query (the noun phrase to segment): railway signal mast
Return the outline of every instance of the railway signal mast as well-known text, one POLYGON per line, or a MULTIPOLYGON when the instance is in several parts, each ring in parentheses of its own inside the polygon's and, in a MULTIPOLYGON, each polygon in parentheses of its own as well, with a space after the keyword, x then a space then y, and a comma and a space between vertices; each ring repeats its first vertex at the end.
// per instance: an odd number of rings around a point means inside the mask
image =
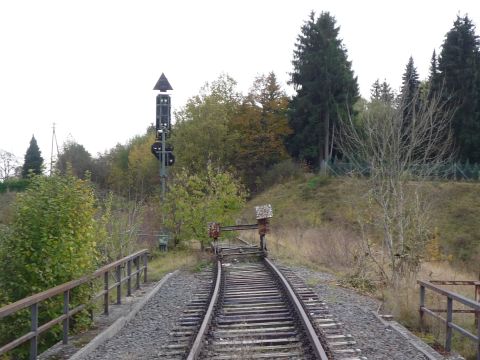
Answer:
POLYGON ((167 173, 167 166, 170 166, 174 164, 175 160, 173 153, 173 147, 166 143, 171 130, 171 97, 166 92, 173 89, 164 74, 162 73, 153 90, 159 90, 160 92, 156 97, 156 123, 155 121, 156 137, 155 142, 151 145, 151 150, 160 162, 160 175, 162 187, 162 202, 165 198, 167 173))

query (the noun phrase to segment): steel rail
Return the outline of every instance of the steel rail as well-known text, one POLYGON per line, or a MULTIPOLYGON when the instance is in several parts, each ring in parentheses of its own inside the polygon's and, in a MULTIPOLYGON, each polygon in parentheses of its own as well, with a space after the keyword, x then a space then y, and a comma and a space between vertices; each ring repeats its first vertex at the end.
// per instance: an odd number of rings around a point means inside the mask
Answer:
POLYGON ((214 308, 218 300, 220 287, 222 266, 221 265, 221 260, 217 260, 217 272, 216 281, 213 293, 207 310, 199 330, 188 355, 186 360, 196 360, 200 354, 202 348, 203 340, 206 334, 212 318, 214 308))
POLYGON ((246 245, 250 246, 252 244, 247 241, 239 237, 236 237, 235 239, 244 244, 245 245, 246 245))
MULTIPOLYGON (((267 267, 279 282, 284 291, 291 303, 297 315, 308 338, 314 354, 317 359, 322 360, 330 360, 320 342, 310 319, 304 309, 301 302, 298 298, 289 282, 277 268, 269 259, 265 258, 264 261, 267 267)), ((214 309, 218 301, 220 289, 221 275, 222 268, 220 259, 217 262, 217 272, 216 281, 209 305, 199 330, 191 347, 186 360, 197 360, 202 352, 205 337, 208 331, 210 323, 211 323, 214 309)))
POLYGON ((329 360, 327 355, 321 344, 308 316, 305 311, 300 301, 287 280, 283 275, 277 268, 268 258, 264 258, 264 261, 276 276, 281 283, 285 290, 287 295, 295 309, 297 314, 298 315, 306 333, 310 341, 310 344, 317 358, 321 360, 329 360))

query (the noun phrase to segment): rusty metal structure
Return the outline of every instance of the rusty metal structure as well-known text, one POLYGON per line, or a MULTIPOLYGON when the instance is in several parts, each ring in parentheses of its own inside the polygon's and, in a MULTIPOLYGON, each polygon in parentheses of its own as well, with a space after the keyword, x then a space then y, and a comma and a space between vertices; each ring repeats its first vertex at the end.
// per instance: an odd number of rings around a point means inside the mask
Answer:
MULTIPOLYGON (((265 236, 269 231, 269 219, 273 217, 272 205, 268 204, 267 205, 257 206, 255 207, 255 211, 257 223, 255 224, 245 224, 222 226, 221 224, 213 222, 208 223, 208 232, 209 236, 213 241, 212 245, 215 254, 223 254, 222 250, 238 250, 238 248, 233 249, 232 247, 223 248, 218 246, 218 240, 222 232, 231 231, 252 230, 257 229, 260 236, 260 242, 259 249, 252 245, 250 250, 255 250, 260 253, 266 254, 267 249, 265 236)), ((246 246, 243 246, 243 250, 245 250, 246 246)))

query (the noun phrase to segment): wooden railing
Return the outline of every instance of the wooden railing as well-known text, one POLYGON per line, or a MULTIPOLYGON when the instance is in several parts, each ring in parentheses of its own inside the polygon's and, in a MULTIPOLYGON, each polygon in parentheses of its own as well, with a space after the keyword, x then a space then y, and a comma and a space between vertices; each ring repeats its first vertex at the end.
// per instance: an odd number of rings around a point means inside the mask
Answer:
POLYGON ((419 310, 422 327, 424 326, 424 315, 428 314, 441 321, 446 324, 445 351, 451 352, 453 330, 457 331, 464 336, 476 342, 477 350, 476 360, 480 360, 480 298, 480 281, 424 281, 418 280, 417 282, 420 286, 420 305, 419 310), (453 313, 470 313, 475 314, 475 319, 476 335, 461 327, 453 322, 453 313), (432 290, 434 293, 447 297, 447 302, 446 309, 428 309, 425 305, 425 301, 426 289, 432 290), (436 285, 473 285, 475 289, 475 300, 470 299, 448 290, 441 288, 436 285), (461 303, 469 309, 453 309, 453 301, 461 303), (437 313, 446 313, 446 318, 442 317, 437 313))
POLYGON ((31 324, 29 332, 17 338, 0 348, 0 355, 4 354, 24 343, 30 340, 30 359, 36 359, 38 354, 38 339, 40 335, 58 324, 63 323, 63 343, 68 344, 69 321, 76 314, 86 308, 87 304, 81 304, 70 310, 69 298, 71 290, 83 284, 90 283, 103 275, 103 290, 93 296, 90 302, 94 302, 99 298, 103 297, 103 312, 108 315, 109 311, 109 295, 111 290, 116 288, 116 303, 121 305, 122 291, 122 284, 126 281, 127 296, 131 296, 132 290, 132 278, 136 278, 136 289, 140 289, 140 278, 143 271, 144 281, 147 282, 148 251, 144 249, 100 268, 92 274, 83 277, 60 285, 45 291, 41 292, 0 308, 0 319, 4 318, 28 307, 30 308, 31 320, 31 324), (39 303, 52 297, 63 294, 63 315, 51 320, 44 324, 39 324, 38 318, 39 312, 39 303), (113 284, 109 284, 109 274, 114 275, 115 281, 113 284), (122 278, 122 270, 126 268, 126 276, 122 278), (132 273, 132 263, 134 268, 132 273))

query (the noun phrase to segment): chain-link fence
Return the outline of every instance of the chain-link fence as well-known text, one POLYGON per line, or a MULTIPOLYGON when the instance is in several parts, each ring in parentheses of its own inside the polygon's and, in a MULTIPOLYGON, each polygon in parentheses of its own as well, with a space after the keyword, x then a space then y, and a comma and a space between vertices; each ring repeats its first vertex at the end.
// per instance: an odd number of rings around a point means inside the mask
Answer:
MULTIPOLYGON (((442 166, 438 166, 435 170, 428 171, 432 180, 439 180, 444 179, 458 181, 480 181, 480 164, 477 163, 471 164, 467 162, 465 163, 456 163, 446 164, 442 166)), ((327 166, 329 174, 333 176, 364 176, 368 177, 370 175, 371 167, 367 163, 358 165, 351 163, 337 160, 335 161, 330 161, 327 166)), ((428 172, 422 170, 413 168, 409 171, 414 178, 416 173, 420 173, 424 174, 428 172)))

